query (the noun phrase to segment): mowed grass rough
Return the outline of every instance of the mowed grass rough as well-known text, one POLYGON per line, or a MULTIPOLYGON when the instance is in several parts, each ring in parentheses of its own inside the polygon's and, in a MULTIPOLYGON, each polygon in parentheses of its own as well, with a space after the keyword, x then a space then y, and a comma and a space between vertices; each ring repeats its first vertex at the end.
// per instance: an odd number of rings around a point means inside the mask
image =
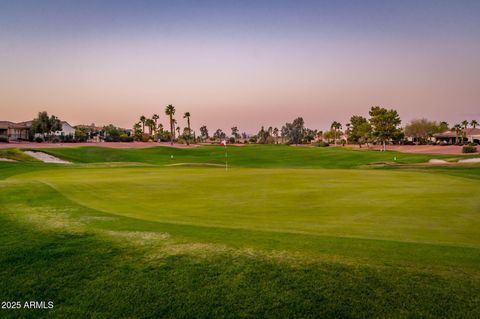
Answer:
POLYGON ((388 161, 394 154, 399 162, 412 163, 427 161, 431 156, 337 149, 246 146, 232 150, 232 169, 205 167, 168 167, 173 163, 221 163, 224 149, 214 147, 203 147, 191 150, 160 148, 136 150, 113 150, 89 148, 47 150, 51 154, 82 164, 69 166, 35 163, 0 163, 0 296, 2 300, 54 300, 55 308, 51 310, 0 310, 1 317, 146 317, 300 317, 399 317, 480 317, 480 192, 478 168, 386 169, 365 169, 369 164, 388 161))

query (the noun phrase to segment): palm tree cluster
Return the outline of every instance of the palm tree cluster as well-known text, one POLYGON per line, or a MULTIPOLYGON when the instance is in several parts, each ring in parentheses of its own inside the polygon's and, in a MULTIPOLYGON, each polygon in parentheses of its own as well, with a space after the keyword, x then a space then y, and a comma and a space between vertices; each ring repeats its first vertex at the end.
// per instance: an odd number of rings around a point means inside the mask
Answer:
POLYGON ((190 112, 185 112, 183 118, 186 119, 187 125, 184 129, 181 135, 181 129, 177 121, 174 117, 176 110, 172 104, 170 104, 165 107, 164 113, 168 118, 170 130, 168 131, 164 130, 163 124, 159 122, 160 116, 157 114, 153 114, 151 118, 148 118, 143 115, 139 117, 139 122, 135 123, 133 126, 134 135, 136 140, 147 141, 151 140, 158 141, 156 140, 168 141, 172 144, 176 141, 181 140, 189 145, 192 141, 195 142, 195 134, 192 130, 190 120, 191 116, 190 112), (147 127, 148 132, 145 131, 147 127))
POLYGON ((455 140, 457 144, 461 142, 463 143, 466 138, 466 131, 469 127, 468 128, 469 124, 474 130, 479 124, 478 121, 474 120, 469 121, 464 119, 461 123, 457 124, 456 124, 452 127, 452 131, 454 131, 456 135, 455 140))

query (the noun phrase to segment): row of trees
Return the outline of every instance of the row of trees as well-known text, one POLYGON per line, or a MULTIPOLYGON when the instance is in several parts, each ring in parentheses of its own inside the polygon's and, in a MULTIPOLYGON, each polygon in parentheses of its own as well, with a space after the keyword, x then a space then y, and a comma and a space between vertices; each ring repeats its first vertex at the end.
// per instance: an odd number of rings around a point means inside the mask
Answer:
MULTIPOLYGON (((303 117, 299 117, 295 119, 290 123, 286 123, 280 129, 272 127, 266 129, 263 126, 258 133, 248 139, 249 142, 264 144, 284 143, 293 144, 301 144, 310 143, 314 140, 332 142, 336 144, 343 135, 347 135, 349 142, 357 143, 361 145, 370 142, 379 142, 385 147, 386 143, 392 140, 397 140, 403 138, 403 133, 399 126, 401 122, 400 118, 396 110, 389 110, 379 106, 371 107, 369 114, 369 119, 356 115, 352 117, 350 123, 346 124, 347 130, 342 133, 342 124, 336 121, 331 124, 330 131, 325 132, 318 130, 306 128, 303 117)), ((231 142, 237 141, 241 137, 247 140, 247 135, 244 132, 241 136, 236 126, 232 128, 231 142)), ((222 140, 228 136, 221 129, 217 129, 213 135, 213 140, 222 140)), ((200 136, 202 140, 207 140, 209 137, 207 126, 200 127, 200 136)), ((342 143, 346 143, 345 138, 342 143)))
POLYGON ((278 137, 279 133, 283 142, 290 144, 299 144, 310 143, 316 139, 322 142, 325 140, 336 144, 343 135, 347 135, 347 139, 342 139, 343 143, 347 142, 357 143, 361 145, 370 142, 377 142, 382 144, 384 148, 387 142, 403 138, 402 130, 399 127, 401 121, 397 111, 392 109, 389 110, 379 106, 374 106, 369 110, 370 119, 357 115, 352 116, 350 123, 346 124, 347 130, 342 133, 342 124, 337 121, 333 121, 329 131, 323 132, 323 131, 306 128, 302 117, 295 118, 292 123, 287 123, 282 127, 280 131, 277 128, 266 130, 262 127, 256 137, 256 143, 278 143, 278 137))
POLYGON ((187 127, 184 128, 182 134, 180 126, 177 126, 178 122, 174 117, 176 110, 173 105, 170 104, 165 107, 165 115, 168 116, 170 131, 164 130, 163 125, 157 121, 161 118, 158 114, 153 114, 151 118, 148 118, 143 115, 139 117, 139 122, 135 123, 133 127, 134 135, 136 140, 141 140, 145 141, 152 140, 168 140, 172 144, 177 137, 183 139, 188 145, 192 140, 195 140, 195 136, 192 133, 190 119, 190 112, 185 112, 183 117, 187 122, 187 127), (145 130, 146 126, 149 129, 148 134, 145 130))

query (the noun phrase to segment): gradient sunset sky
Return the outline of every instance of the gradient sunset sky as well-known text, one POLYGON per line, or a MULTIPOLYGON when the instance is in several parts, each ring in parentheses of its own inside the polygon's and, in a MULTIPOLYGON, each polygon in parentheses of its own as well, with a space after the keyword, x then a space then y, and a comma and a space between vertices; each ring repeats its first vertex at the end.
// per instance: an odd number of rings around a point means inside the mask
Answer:
POLYGON ((366 0, 332 1, 92 1, 0 0, 0 120, 21 121, 31 119, 41 110, 46 110, 73 124, 113 124, 130 128, 140 115, 160 114, 163 124, 168 123, 163 108, 168 104, 176 105, 180 125, 185 125, 181 115, 186 111, 191 112, 194 129, 206 123, 211 133, 219 127, 228 132, 236 124, 242 132, 256 133, 261 125, 278 127, 298 116, 303 116, 309 128, 326 129, 334 119, 346 124, 351 114, 367 115, 370 105, 380 105, 398 110, 404 123, 414 118, 426 117, 433 120, 446 120, 452 125, 463 120, 480 120, 480 1, 430 0, 372 1, 366 0))

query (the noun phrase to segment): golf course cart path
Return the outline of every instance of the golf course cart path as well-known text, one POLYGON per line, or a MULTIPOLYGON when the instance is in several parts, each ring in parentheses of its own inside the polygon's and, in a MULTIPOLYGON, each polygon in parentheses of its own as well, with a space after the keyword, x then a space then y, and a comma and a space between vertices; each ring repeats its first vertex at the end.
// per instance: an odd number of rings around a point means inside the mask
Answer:
POLYGON ((71 162, 65 161, 58 158, 54 156, 41 152, 25 151, 24 153, 37 159, 45 163, 49 163, 66 164, 71 164, 71 162))

